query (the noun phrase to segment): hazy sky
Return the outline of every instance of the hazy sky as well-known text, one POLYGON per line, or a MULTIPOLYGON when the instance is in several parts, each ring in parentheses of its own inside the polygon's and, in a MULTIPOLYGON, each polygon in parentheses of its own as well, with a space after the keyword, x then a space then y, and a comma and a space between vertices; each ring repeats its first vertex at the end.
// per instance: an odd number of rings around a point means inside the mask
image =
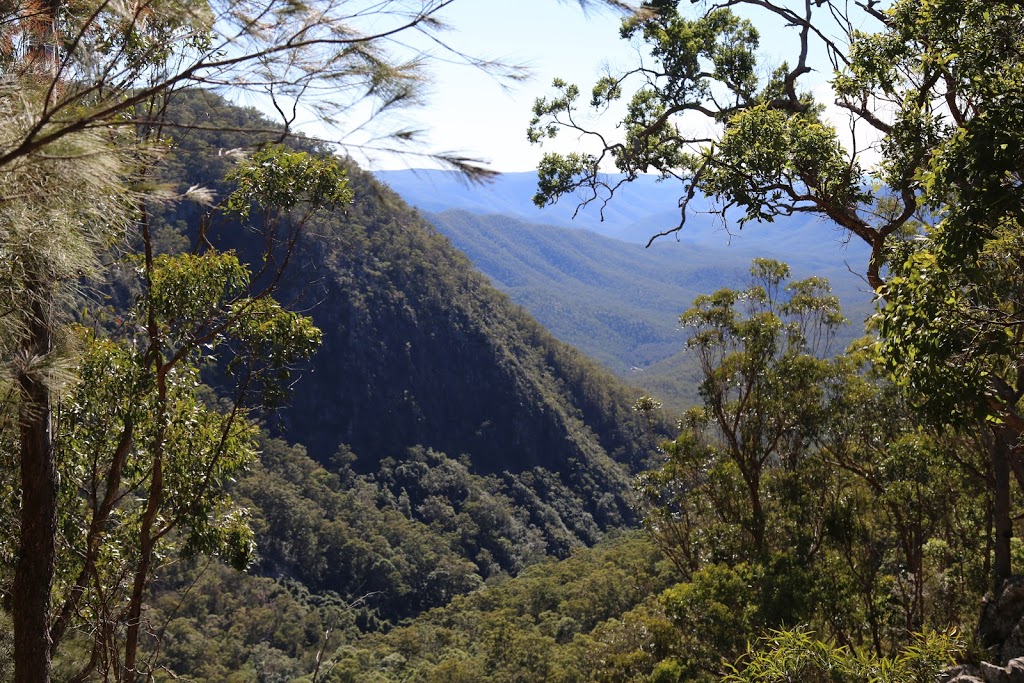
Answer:
MULTIPOLYGON (((529 67, 530 76, 525 82, 503 83, 477 69, 461 65, 436 63, 430 68, 433 79, 427 106, 411 111, 405 118, 412 124, 429 132, 426 138, 428 149, 463 154, 488 161, 499 172, 534 169, 543 151, 527 142, 526 131, 535 98, 549 93, 552 79, 558 76, 587 88, 598 77, 602 63, 629 65, 635 53, 617 35, 622 15, 606 10, 583 12, 574 0, 460 0, 452 4, 443 15, 454 29, 443 36, 450 45, 465 53, 529 67)), ((379 156, 372 163, 379 168, 399 168, 426 165, 422 159, 379 156)))
MULTIPOLYGON (((529 66, 531 78, 505 88, 493 77, 464 65, 436 63, 431 68, 433 81, 427 106, 410 111, 404 118, 407 125, 426 130, 425 149, 454 152, 487 161, 496 171, 531 171, 550 144, 543 149, 527 143, 525 134, 535 97, 551 94, 550 81, 557 76, 582 87, 581 101, 607 64, 616 72, 637 64, 636 48, 617 36, 621 15, 606 9, 583 12, 576 0, 457 0, 442 15, 454 29, 443 36, 450 45, 468 54, 529 66)), ((751 15, 761 32, 761 54, 773 65, 786 58, 793 59, 798 46, 794 32, 783 30, 775 21, 751 15)), ((369 168, 406 168, 432 165, 421 157, 399 157, 373 152, 358 161, 369 168)), ((829 77, 831 66, 819 59, 818 82, 823 84, 829 77)), ((576 140, 571 136, 556 143, 562 152, 576 147, 576 140)))

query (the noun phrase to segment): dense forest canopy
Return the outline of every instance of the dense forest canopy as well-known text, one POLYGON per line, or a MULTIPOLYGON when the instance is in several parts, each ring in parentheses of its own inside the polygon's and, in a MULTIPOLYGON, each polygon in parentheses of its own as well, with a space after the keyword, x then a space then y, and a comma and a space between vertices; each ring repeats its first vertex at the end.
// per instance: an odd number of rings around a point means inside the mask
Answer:
MULTIPOLYGON (((341 207, 352 198, 339 160, 270 144, 290 138, 290 125, 308 107, 326 123, 367 102, 378 114, 417 101, 423 59, 407 60, 385 49, 394 35, 411 30, 434 35, 445 28, 437 15, 449 2, 319 3, 270 3, 11 3, 2 8, 3 119, 0 167, 4 169, 3 284, 10 299, 3 316, 5 487, 11 499, 6 551, 16 679, 50 681, 51 661, 65 637, 82 636, 93 643, 75 678, 100 676, 132 681, 152 670, 139 659, 143 606, 156 562, 173 555, 221 554, 243 567, 252 553, 251 532, 223 489, 224 482, 255 458, 255 408, 277 402, 295 363, 309 356, 322 338, 312 321, 275 299, 299 238, 316 212, 341 207), (231 194, 216 197, 209 188, 168 186, 159 164, 183 133, 206 128, 256 133, 246 142, 263 148, 229 175, 231 194), (174 96, 189 86, 257 92, 269 100, 282 120, 245 129, 167 115, 174 96), (159 225, 162 207, 189 201, 206 207, 193 228, 191 251, 165 254, 167 246, 181 243, 159 225), (243 259, 207 235, 210 215, 233 216, 261 245, 243 259), (110 316, 89 314, 81 291, 110 273, 127 294, 110 316), (211 364, 223 363, 220 399, 202 395, 198 372, 211 364)), ((499 62, 478 60, 438 43, 449 57, 513 79, 518 72, 499 62)), ((440 154, 432 157, 478 179, 488 172, 467 158, 440 154)), ((390 140, 409 141, 413 132, 392 129, 390 140)))
MULTIPOLYGON (((961 681, 994 681, 1020 666, 1020 486, 1024 481, 1020 303, 1023 9, 1010 2, 865 2, 850 16, 841 2, 647 2, 625 17, 621 35, 644 46, 641 68, 603 77, 590 92, 598 110, 629 95, 619 142, 601 137, 596 152, 544 158, 538 201, 582 190, 603 201, 614 191, 599 174, 606 159, 627 177, 652 170, 680 182, 682 220, 698 191, 751 230, 798 212, 821 215, 871 246, 865 273, 880 301, 868 335, 837 356, 838 301, 823 278, 794 279, 779 260, 754 259, 746 285, 699 295, 678 319, 700 373, 699 400, 669 431, 657 397, 638 395, 550 334, 488 284, 448 242, 350 161, 289 131, 301 104, 313 102, 325 119, 369 96, 382 110, 414 100, 418 66, 384 50, 393 31, 442 29, 434 14, 448 3, 309 4, 13 4, 2 8, 0 51, 0 292, 0 680, 400 681, 932 681, 948 666, 961 681), (833 62, 837 104, 879 137, 877 165, 843 142, 821 104, 801 89, 815 40, 833 62), (767 72, 759 64, 757 26, 731 7, 756 6, 797 36, 798 58, 767 72), (210 92, 216 84, 261 89, 283 117, 275 124, 210 92), (685 113, 709 117, 714 138, 687 136, 685 113)), ((558 96, 537 102, 530 136, 538 141, 577 126, 578 87, 558 82, 558 96)), ((481 177, 469 159, 442 155, 441 160, 481 177)))
MULTIPOLYGON (((539 168, 538 204, 581 195, 586 202, 612 202, 619 185, 648 171, 679 185, 680 221, 669 233, 685 230, 687 217, 707 197, 725 222, 752 229, 799 214, 818 215, 871 246, 865 274, 880 299, 869 363, 896 384, 918 422, 944 431, 970 434, 986 457, 994 536, 991 572, 997 588, 1014 567, 1012 511, 1022 473, 1020 339, 1017 318, 1021 205, 1019 91, 1024 18, 1018 3, 984 2, 723 2, 689 3, 651 1, 622 24, 621 37, 639 46, 637 67, 604 75, 589 92, 594 112, 623 111, 615 138, 587 125, 579 86, 556 80, 556 95, 537 100, 528 136, 538 143, 567 131, 592 143, 578 154, 546 154, 539 168), (795 46, 791 60, 769 65, 759 51, 761 30, 788 30, 795 46), (831 62, 834 105, 846 115, 838 120, 817 97, 815 53, 831 62), (612 183, 601 173, 609 166, 626 176, 612 183)), ((703 391, 721 438, 738 454, 758 432, 736 435, 742 422, 718 405, 719 382, 708 379, 703 391)), ((760 546, 759 460, 733 456, 751 502, 749 539, 760 546)), ((724 406, 747 407, 743 388, 754 384, 724 385, 739 398, 724 406)), ((713 319, 713 344, 723 340, 721 311, 713 319)), ((699 421, 687 448, 704 448, 699 421)), ((680 526, 679 513, 672 513, 668 529, 680 526)), ((707 342, 697 342, 703 358, 707 342)), ((742 363, 730 372, 747 372, 742 363)))

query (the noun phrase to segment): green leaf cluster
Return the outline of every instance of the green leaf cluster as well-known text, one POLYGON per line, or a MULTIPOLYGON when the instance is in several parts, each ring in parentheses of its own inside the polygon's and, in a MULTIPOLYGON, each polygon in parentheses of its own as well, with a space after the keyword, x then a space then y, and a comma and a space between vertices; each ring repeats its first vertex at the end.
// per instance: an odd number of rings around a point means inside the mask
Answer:
POLYGON ((311 155, 306 152, 296 152, 279 145, 262 147, 247 162, 228 174, 225 181, 236 184, 237 189, 227 197, 225 204, 228 211, 237 213, 243 220, 248 219, 254 204, 258 204, 266 211, 289 211, 301 204, 308 204, 321 208, 331 209, 352 202, 353 196, 347 187, 345 170, 333 159, 311 155))

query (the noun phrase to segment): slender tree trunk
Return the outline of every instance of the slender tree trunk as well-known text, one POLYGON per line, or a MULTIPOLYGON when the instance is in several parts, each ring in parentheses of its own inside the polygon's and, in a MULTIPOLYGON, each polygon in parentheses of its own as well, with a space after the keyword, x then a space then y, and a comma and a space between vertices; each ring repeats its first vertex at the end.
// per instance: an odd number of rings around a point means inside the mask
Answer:
POLYGON ((143 519, 140 535, 140 556, 135 571, 132 590, 130 595, 124 651, 122 681, 130 683, 138 678, 137 664, 138 649, 142 624, 141 609, 150 572, 155 544, 154 526, 162 498, 162 462, 158 458, 154 463, 150 496, 143 519))
MULTIPOLYGON (((49 683, 51 670, 50 603, 56 561, 55 544, 57 525, 57 479, 55 466, 51 398, 42 369, 52 347, 53 316, 47 282, 39 282, 38 273, 24 284, 32 301, 23 349, 23 364, 17 378, 22 399, 19 417, 21 499, 18 559, 12 587, 12 615, 14 635, 14 666, 16 683, 49 683)), ((45 0, 35 20, 40 41, 30 59, 43 55, 44 63, 54 78, 54 87, 48 95, 54 97, 56 85, 56 22, 61 3, 57 0, 45 0), (52 59, 47 58, 47 48, 52 50, 52 59)))
POLYGON ((756 471, 749 476, 744 476, 748 489, 751 508, 751 520, 749 530, 752 536, 756 551, 759 555, 764 549, 766 525, 766 518, 760 495, 760 471, 756 471))
POLYGON ((1004 581, 1012 574, 1011 559, 1011 544, 1013 535, 1011 515, 1011 480, 1010 459, 1015 438, 1009 429, 996 427, 992 431, 989 447, 993 477, 993 496, 994 556, 992 576, 995 589, 999 591, 1004 581))
MULTIPOLYGON (((129 683, 138 679, 137 665, 138 649, 141 632, 141 610, 152 564, 155 546, 161 534, 156 528, 158 514, 163 502, 163 448, 167 418, 166 409, 167 399, 166 368, 159 365, 159 357, 154 354, 157 359, 156 377, 158 404, 156 419, 158 426, 153 445, 153 463, 147 503, 139 533, 140 555, 135 569, 133 585, 129 600, 122 675, 122 681, 129 683)), ((147 259, 151 256, 147 245, 147 259)))
POLYGON ((50 679, 50 600, 55 564, 57 478, 54 460, 50 393, 40 369, 51 348, 51 319, 44 298, 37 297, 31 308, 31 316, 23 349, 25 353, 24 364, 17 377, 23 398, 19 416, 21 496, 19 552, 12 589, 12 605, 15 681, 19 683, 48 683, 50 679))
POLYGON ((125 421, 119 443, 112 457, 110 466, 105 473, 103 499, 97 502, 98 492, 93 493, 93 515, 90 525, 85 546, 86 550, 82 568, 62 607, 56 610, 52 620, 51 633, 51 655, 55 652, 82 600, 90 583, 95 575, 96 565, 105 536, 106 525, 115 506, 120 492, 122 472, 129 452, 133 444, 134 422, 130 416, 125 421))

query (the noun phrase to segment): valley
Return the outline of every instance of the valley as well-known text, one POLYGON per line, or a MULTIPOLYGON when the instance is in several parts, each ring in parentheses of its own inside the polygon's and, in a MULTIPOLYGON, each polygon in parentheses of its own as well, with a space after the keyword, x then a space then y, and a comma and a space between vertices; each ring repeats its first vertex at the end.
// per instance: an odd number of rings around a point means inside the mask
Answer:
POLYGON ((495 27, 498 5, 443 0, 83 3, 0 4, 0 683, 1013 683, 1024 667, 1024 360, 1024 8, 1006 1, 722 2, 583 0, 563 4, 605 17, 582 30, 523 0, 495 27), (492 99, 457 67, 509 87, 526 83, 528 60, 485 55, 511 35, 522 46, 552 27, 562 35, 539 47, 570 72, 596 47, 605 61, 579 83, 556 75, 532 102, 492 99), (479 153, 433 146, 432 126, 494 146, 494 167, 479 153), (535 150, 527 164, 510 161, 515 139, 535 150), (498 129, 514 108, 526 131, 498 129), (611 15, 619 33, 590 32, 611 15))
POLYGON ((777 258, 789 264, 797 277, 820 276, 828 279, 851 324, 838 333, 832 352, 838 352, 863 333, 863 322, 873 311, 872 297, 857 270, 868 257, 867 249, 835 242, 830 249, 821 249, 821 236, 828 228, 811 220, 780 220, 777 225, 753 225, 730 236, 709 217, 696 216, 688 222, 684 234, 657 239, 647 248, 645 243, 672 215, 647 209, 673 204, 670 189, 649 179, 628 187, 600 221, 594 205, 586 206, 573 218, 571 201, 538 210, 529 199, 536 186, 536 174, 505 173, 491 184, 477 187, 461 183, 449 173, 422 169, 413 171, 378 171, 375 175, 398 192, 472 261, 473 265, 556 336, 606 366, 626 382, 638 386, 678 412, 698 402, 699 374, 685 348, 686 332, 679 327, 679 316, 698 295, 743 283, 753 257, 777 258))

